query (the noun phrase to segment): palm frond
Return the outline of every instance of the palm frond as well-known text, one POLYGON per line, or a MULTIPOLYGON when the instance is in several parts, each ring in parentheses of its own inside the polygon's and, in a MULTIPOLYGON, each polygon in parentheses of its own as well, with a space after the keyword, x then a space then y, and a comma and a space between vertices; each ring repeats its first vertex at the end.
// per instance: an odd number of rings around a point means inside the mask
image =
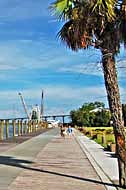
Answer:
POLYGON ((62 19, 60 18, 67 19, 68 19, 69 15, 68 13, 72 8, 72 4, 74 0, 58 0, 51 4, 51 6, 49 8, 51 9, 54 15, 57 15, 55 16, 59 18, 62 19))
POLYGON ((77 51, 79 49, 85 49, 92 44, 92 35, 91 30, 90 32, 88 28, 86 28, 86 23, 81 20, 80 22, 78 21, 71 20, 69 21, 64 25, 60 31, 59 30, 58 36, 61 40, 61 41, 65 42, 68 47, 75 51, 77 51))
POLYGON ((97 48, 106 49, 111 52, 115 54, 119 52, 120 45, 121 39, 126 45, 126 39, 125 35, 126 31, 126 21, 122 15, 121 11, 125 11, 126 4, 126 0, 118 1, 120 0, 56 0, 51 6, 55 14, 58 18, 63 18, 67 20, 69 20, 64 25, 60 31, 59 30, 58 36, 61 40, 63 42, 70 48, 75 51, 82 49, 88 48, 89 46, 94 45, 96 49, 97 48), (120 24, 120 28, 119 30, 119 26, 120 24))
POLYGON ((92 10, 103 16, 107 16, 105 17, 107 18, 109 22, 112 22, 115 18, 116 16, 115 12, 115 8, 118 2, 118 0, 97 0, 93 2, 95 3, 93 4, 92 5, 92 10))

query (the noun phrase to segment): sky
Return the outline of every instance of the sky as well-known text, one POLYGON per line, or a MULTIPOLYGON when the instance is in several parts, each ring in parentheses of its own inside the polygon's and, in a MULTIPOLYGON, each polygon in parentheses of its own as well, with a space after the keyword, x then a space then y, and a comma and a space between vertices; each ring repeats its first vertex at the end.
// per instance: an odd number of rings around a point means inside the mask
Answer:
MULTIPOLYGON (((44 91, 44 115, 55 114, 68 114, 71 110, 76 109, 82 106, 82 104, 88 102, 101 101, 105 103, 106 107, 108 107, 101 64, 101 56, 100 51, 92 48, 77 52, 73 52, 66 47, 57 37, 57 34, 63 24, 57 20, 56 20, 48 8, 52 1, 50 0, 0 0, 0 118, 24 117, 25 115, 18 93, 22 93, 29 111, 34 104, 41 105, 41 91, 44 91)), ((126 55, 125 51, 122 45, 120 53, 116 58, 118 70, 118 77, 122 103, 126 103, 126 73, 125 71, 126 55)))

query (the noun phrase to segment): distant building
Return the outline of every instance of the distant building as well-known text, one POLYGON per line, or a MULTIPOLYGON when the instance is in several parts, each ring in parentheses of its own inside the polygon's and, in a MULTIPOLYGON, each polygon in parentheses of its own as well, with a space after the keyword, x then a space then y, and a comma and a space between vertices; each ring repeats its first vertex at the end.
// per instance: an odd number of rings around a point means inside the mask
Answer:
POLYGON ((107 108, 99 107, 100 108, 96 108, 90 111, 90 113, 92 112, 96 112, 107 111, 111 111, 107 108))

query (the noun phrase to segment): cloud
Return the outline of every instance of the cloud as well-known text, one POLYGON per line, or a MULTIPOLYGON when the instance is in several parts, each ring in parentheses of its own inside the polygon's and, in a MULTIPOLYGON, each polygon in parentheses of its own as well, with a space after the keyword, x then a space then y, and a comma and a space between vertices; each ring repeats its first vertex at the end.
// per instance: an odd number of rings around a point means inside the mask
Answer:
POLYGON ((74 87, 67 86, 63 85, 65 86, 58 86, 52 87, 54 86, 48 86, 44 88, 46 93, 47 93, 47 97, 53 99, 57 99, 57 96, 59 100, 75 101, 80 100, 84 100, 84 101, 89 99, 89 98, 93 96, 92 94, 95 94, 95 96, 103 96, 104 88, 105 87, 87 87, 89 88, 85 87, 84 88, 82 87, 78 87, 72 88, 74 87))
POLYGON ((86 64, 82 64, 83 63, 83 57, 79 54, 72 53, 72 52, 59 45, 56 41, 51 40, 53 41, 50 42, 45 35, 41 34, 41 40, 30 40, 26 39, 18 40, 13 40, 1 42, 0 47, 0 53, 1 51, 0 58, 0 69, 2 70, 6 70, 25 69, 35 69, 39 68, 41 69, 45 69, 49 68, 49 70, 54 69, 56 70, 54 71, 68 71, 66 70, 73 72, 86 72, 86 68, 89 68, 87 72, 89 72, 89 69, 94 71, 95 66, 97 71, 97 65, 88 63, 86 64), (81 64, 78 65, 78 60, 81 64))
MULTIPOLYGON (((47 115, 48 111, 50 114, 50 110, 60 110, 57 112, 61 112, 61 110, 68 113, 71 109, 82 105, 85 102, 91 102, 98 99, 99 96, 99 98, 105 96, 105 91, 104 87, 100 87, 80 88, 74 88, 67 86, 53 86, 49 85, 47 86, 43 86, 44 91, 44 95, 45 111, 47 115)), ((12 110, 12 107, 18 108, 18 111, 23 109, 21 103, 18 93, 20 91, 11 90, 9 91, 4 91, 0 92, 0 101, 1 109, 2 111, 5 106, 4 104, 6 104, 6 110, 8 109, 12 110)), ((24 98, 26 102, 26 104, 30 104, 35 105, 33 104, 39 103, 40 105, 41 99, 41 87, 37 88, 24 90, 21 91, 24 98)), ((101 99, 104 100, 104 99, 105 98, 101 99)))
POLYGON ((50 47, 48 43, 44 42, 46 40, 39 41, 41 42, 29 40, 13 40, 15 41, 2 42, 0 45, 0 53, 1 51, 0 58, 0 70, 12 70, 24 68, 28 69, 41 68, 47 68, 51 66, 54 67, 55 64, 59 64, 57 56, 53 56, 55 55, 55 50, 51 50, 51 45, 50 47))
POLYGON ((9 119, 21 117, 26 117, 25 114, 22 116, 22 113, 16 110, 12 109, 13 110, 9 109, 10 110, 6 109, 8 110, 0 110, 0 118, 3 119, 9 119))
POLYGON ((63 67, 58 70, 62 72, 78 73, 82 74, 95 75, 99 76, 103 75, 101 63, 97 62, 99 63, 96 62, 92 63, 93 62, 89 63, 75 65, 72 65, 72 66, 68 68, 69 67, 63 67))
POLYGON ((14 70, 17 69, 13 66, 9 65, 4 65, 6 64, 2 65, 1 61, 0 63, 0 71, 4 70, 3 71, 10 70, 14 70))
MULTIPOLYGON (((24 98, 29 111, 30 111, 32 105, 35 105, 36 103, 40 105, 41 101, 41 90, 44 89, 44 109, 45 107, 44 113, 45 115, 54 114, 68 114, 71 110, 79 108, 84 103, 89 102, 100 101, 105 103, 106 107, 108 107, 106 93, 105 87, 103 86, 93 87, 95 86, 89 87, 85 87, 81 88, 77 87, 73 88, 69 86, 65 85, 59 86, 58 85, 54 87, 53 85, 47 85, 43 86, 40 86, 36 88, 31 89, 23 90, 21 92, 24 98)), ((15 90, 5 91, 0 92, 0 101, 1 109, 0 107, 1 118, 10 118, 11 116, 16 117, 20 117, 25 116, 25 114, 18 93, 20 90, 19 88, 19 91, 15 90)), ((124 94, 126 90, 123 86, 120 89, 121 97, 122 100, 124 104, 126 101, 124 94)))
POLYGON ((117 60, 117 64, 115 65, 117 65, 117 69, 119 78, 124 78, 125 80, 126 76, 126 58, 125 57, 122 59, 117 60))
MULTIPOLYGON (((83 62, 85 63, 70 65, 70 67, 69 67, 65 65, 64 66, 59 68, 60 73, 61 72, 68 73, 73 73, 86 74, 90 75, 103 76, 102 63, 99 61, 98 60, 97 62, 97 58, 94 58, 95 62, 91 62, 92 60, 91 56, 88 60, 88 56, 91 55, 91 51, 90 53, 89 51, 87 56, 85 56, 85 60, 87 60, 83 62)), ((126 74, 126 58, 123 54, 122 58, 119 58, 116 60, 117 70, 119 78, 125 78, 126 74)), ((99 55, 99 59, 100 60, 100 53, 99 55)), ((74 56, 73 59, 71 60, 74 60, 74 56)), ((79 54, 79 59, 80 57, 80 56, 79 54)), ((82 60, 80 59, 81 61, 82 63, 82 60)))

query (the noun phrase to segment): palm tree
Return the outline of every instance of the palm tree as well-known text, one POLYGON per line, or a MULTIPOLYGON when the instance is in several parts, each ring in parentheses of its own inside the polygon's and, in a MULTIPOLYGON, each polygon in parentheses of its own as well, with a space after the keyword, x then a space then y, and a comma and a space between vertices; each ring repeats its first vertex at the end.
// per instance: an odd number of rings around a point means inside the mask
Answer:
POLYGON ((126 145, 125 130, 123 121, 122 116, 122 108, 121 104, 118 84, 117 79, 116 67, 115 62, 115 55, 119 54, 120 47, 120 43, 124 43, 125 46, 126 44, 126 0, 66 0, 56 0, 51 6, 51 7, 58 18, 65 20, 65 23, 61 29, 58 34, 59 38, 64 42, 65 42, 68 47, 75 51, 88 48, 89 46, 93 46, 101 50, 102 56, 102 64, 104 76, 105 84, 110 110, 112 115, 114 132, 116 141, 116 152, 118 156, 119 176, 119 182, 121 186, 126 187, 126 145))

